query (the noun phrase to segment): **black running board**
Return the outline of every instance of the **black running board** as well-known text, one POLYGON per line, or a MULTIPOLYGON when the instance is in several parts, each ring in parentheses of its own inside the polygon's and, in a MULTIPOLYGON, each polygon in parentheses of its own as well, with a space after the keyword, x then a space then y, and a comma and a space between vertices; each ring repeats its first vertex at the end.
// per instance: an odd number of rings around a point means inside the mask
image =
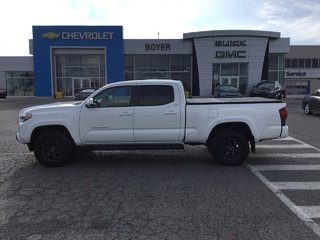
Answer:
POLYGON ((129 145, 93 145, 79 146, 79 148, 91 150, 159 150, 178 149, 184 149, 184 144, 131 144, 129 145))

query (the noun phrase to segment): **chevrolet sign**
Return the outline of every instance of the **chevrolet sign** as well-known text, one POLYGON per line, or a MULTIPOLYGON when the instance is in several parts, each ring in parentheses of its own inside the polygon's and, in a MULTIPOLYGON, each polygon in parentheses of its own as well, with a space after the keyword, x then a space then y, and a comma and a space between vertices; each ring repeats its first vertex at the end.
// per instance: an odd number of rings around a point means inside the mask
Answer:
POLYGON ((61 34, 59 33, 50 32, 42 34, 42 38, 46 38, 51 40, 53 39, 57 39, 61 37, 61 39, 66 40, 112 40, 113 38, 113 32, 61 32, 61 34))

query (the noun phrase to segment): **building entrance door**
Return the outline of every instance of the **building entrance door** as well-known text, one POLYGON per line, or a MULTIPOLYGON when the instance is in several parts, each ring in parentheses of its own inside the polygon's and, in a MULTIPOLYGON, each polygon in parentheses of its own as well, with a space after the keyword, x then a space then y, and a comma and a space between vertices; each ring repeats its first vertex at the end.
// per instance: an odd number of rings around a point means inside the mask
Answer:
POLYGON ((221 77, 220 80, 220 85, 229 85, 237 88, 238 90, 239 88, 239 77, 221 77))
POLYGON ((79 91, 84 88, 91 88, 96 87, 94 82, 93 79, 89 78, 77 77, 78 78, 73 78, 73 95, 79 91))

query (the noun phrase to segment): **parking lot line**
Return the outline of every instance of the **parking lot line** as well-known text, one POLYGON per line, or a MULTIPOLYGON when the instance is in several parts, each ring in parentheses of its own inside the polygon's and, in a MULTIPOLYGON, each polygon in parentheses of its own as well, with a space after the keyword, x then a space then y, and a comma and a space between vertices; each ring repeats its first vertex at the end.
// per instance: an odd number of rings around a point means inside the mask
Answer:
POLYGON ((272 185, 274 189, 279 190, 320 190, 320 182, 271 182, 272 185))
POLYGON ((320 170, 320 165, 254 165, 254 168, 258 171, 307 171, 320 170))
POLYGON ((280 138, 272 140, 273 141, 280 141, 293 140, 297 140, 294 138, 289 136, 285 138, 280 138))
MULTIPOLYGON (((320 226, 312 218, 320 218, 320 206, 298 206, 293 203, 281 190, 320 190, 320 182, 271 182, 260 172, 267 171, 313 171, 311 170, 320 171, 320 165, 251 165, 247 164, 247 166, 253 174, 257 176, 290 210, 297 216, 316 234, 320 237, 320 226)), ((252 156, 252 158, 284 158, 299 159, 316 158, 320 159, 320 153, 274 153, 268 154, 263 153, 261 154, 257 154, 252 156)), ((292 137, 287 138, 275 141, 290 140, 294 140, 297 144, 271 145, 257 145, 257 148, 274 149, 307 149, 307 148, 316 150, 320 152, 320 149, 319 149, 292 137)))
POLYGON ((303 144, 294 144, 290 145, 256 145, 256 148, 261 148, 265 149, 269 148, 276 149, 296 149, 300 148, 298 149, 305 148, 310 148, 310 147, 303 144))
POLYGON ((256 170, 254 166, 247 164, 247 166, 253 174, 257 177, 275 194, 286 206, 310 228, 316 235, 320 237, 320 226, 300 207, 299 207, 292 202, 285 194, 278 189, 275 189, 273 184, 257 170, 256 170))
POLYGON ((302 212, 303 212, 311 218, 320 218, 320 206, 297 206, 297 209, 302 212))
POLYGON ((319 158, 320 160, 320 153, 285 153, 272 153, 270 154, 258 154, 252 155, 252 158, 295 158, 293 159, 301 158, 299 159, 308 158, 319 158))

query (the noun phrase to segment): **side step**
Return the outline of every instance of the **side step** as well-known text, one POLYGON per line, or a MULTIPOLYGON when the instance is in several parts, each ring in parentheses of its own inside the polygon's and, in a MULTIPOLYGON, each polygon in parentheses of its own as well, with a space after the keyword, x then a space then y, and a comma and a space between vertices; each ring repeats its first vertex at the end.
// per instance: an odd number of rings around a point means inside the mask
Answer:
POLYGON ((130 144, 126 145, 93 145, 83 146, 79 146, 79 148, 91 150, 159 150, 178 149, 184 149, 184 144, 130 144))

